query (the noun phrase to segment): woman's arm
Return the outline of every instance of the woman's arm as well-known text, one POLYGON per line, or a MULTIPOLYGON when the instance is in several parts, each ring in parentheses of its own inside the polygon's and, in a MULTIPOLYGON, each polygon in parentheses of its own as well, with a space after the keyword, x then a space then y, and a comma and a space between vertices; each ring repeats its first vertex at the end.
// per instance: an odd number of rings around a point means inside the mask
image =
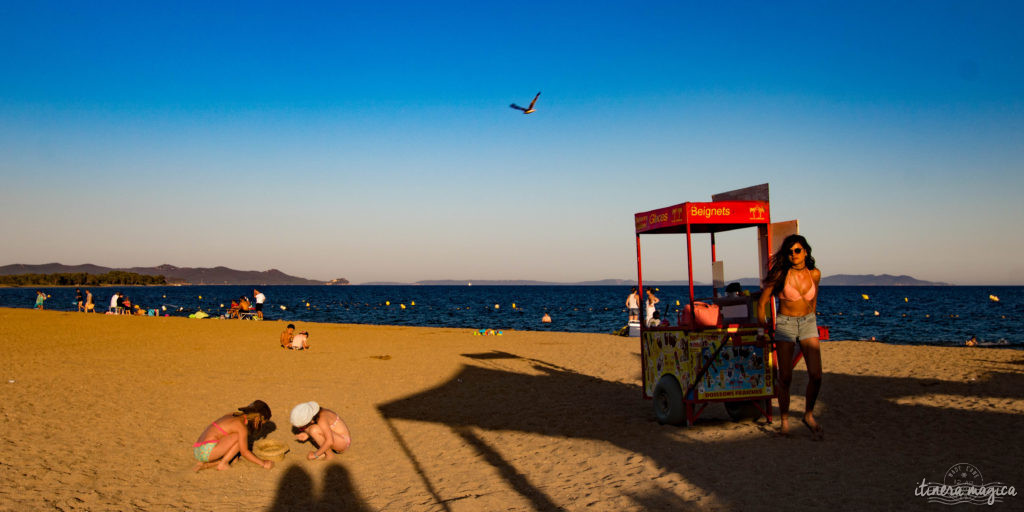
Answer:
POLYGON ((268 469, 272 466, 272 461, 266 461, 256 456, 248 449, 248 430, 241 420, 236 423, 237 432, 239 436, 239 453, 247 460, 268 469))
POLYGON ((810 303, 812 311, 816 311, 818 296, 820 292, 820 287, 821 273, 819 269, 815 268, 812 272, 812 278, 815 286, 816 292, 814 297, 810 303))
POLYGON ((764 283, 760 296, 758 299, 757 320, 763 325, 768 325, 768 314, 767 307, 771 299, 771 292, 774 287, 774 283, 764 283))

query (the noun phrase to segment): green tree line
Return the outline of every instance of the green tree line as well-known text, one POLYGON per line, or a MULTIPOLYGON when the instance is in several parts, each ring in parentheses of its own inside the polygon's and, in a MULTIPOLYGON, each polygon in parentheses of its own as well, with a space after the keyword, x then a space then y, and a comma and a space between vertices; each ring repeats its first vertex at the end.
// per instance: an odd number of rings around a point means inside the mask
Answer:
POLYGON ((167 285, 164 275, 153 276, 121 271, 112 271, 103 274, 73 273, 37 274, 34 273, 0 276, 0 286, 92 286, 115 285, 167 285))

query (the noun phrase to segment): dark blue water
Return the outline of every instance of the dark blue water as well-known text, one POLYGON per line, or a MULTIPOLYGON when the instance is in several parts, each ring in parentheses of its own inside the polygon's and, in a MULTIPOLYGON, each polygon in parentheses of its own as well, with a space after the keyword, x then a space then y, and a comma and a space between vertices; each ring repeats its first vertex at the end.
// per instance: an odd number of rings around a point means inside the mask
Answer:
MULTIPOLYGON (((267 298, 265 317, 270 320, 451 327, 484 329, 590 332, 611 333, 627 323, 624 302, 629 288, 617 286, 261 286, 267 298), (543 325, 539 319, 547 311, 554 321, 543 325)), ((1024 317, 1024 287, 825 287, 821 288, 818 307, 820 325, 829 325, 832 339, 877 340, 890 343, 913 344, 962 345, 967 338, 975 335, 982 345, 1024 347, 1020 318, 1024 317), (990 300, 989 295, 998 295, 999 302, 990 300)), ((98 311, 106 311, 112 292, 121 290, 136 304, 174 316, 185 316, 200 309, 212 315, 221 315, 234 297, 252 294, 252 286, 191 286, 183 287, 125 287, 92 289, 98 311)), ((35 288, 0 288, 0 307, 32 308, 35 300, 35 288)), ((42 288, 51 298, 46 301, 46 309, 75 311, 74 288, 42 288)), ((685 304, 688 292, 685 287, 658 287, 657 296, 673 310, 677 299, 685 304)), ((710 297, 711 287, 696 287, 697 297, 710 297)))

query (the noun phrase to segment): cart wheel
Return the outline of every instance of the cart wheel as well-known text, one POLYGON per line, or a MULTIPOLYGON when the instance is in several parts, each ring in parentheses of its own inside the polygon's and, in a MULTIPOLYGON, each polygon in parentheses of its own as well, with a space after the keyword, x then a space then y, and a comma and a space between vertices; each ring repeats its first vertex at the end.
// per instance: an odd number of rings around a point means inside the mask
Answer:
MULTIPOLYGON (((758 407, 758 402, 752 401, 731 401, 724 403, 727 413, 733 421, 740 421, 748 419, 755 420, 762 416, 762 412, 758 407)), ((767 410, 768 404, 766 401, 760 401, 760 405, 767 410)))
POLYGON ((653 398, 653 404, 654 412, 658 422, 661 424, 682 425, 685 420, 685 414, 683 406, 681 389, 677 381, 673 376, 665 375, 659 381, 654 389, 653 398))

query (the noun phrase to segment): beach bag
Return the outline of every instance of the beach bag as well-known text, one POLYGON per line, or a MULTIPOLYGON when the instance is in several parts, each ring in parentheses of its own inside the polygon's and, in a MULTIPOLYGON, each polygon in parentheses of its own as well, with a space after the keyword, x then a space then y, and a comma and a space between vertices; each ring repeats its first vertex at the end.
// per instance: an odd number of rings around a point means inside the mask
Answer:
POLYGON ((717 327, 721 325, 720 313, 720 309, 718 305, 701 302, 694 302, 693 307, 694 314, 691 318, 691 308, 689 304, 685 305, 679 313, 679 325, 688 328, 700 328, 717 327))

